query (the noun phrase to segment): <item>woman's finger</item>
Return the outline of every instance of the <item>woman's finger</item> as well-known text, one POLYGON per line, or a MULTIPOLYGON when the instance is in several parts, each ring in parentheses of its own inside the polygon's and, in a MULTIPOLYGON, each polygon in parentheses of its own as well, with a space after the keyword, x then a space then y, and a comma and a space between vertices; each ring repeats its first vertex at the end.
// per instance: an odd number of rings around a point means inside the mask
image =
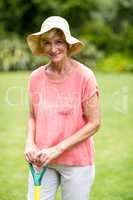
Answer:
POLYGON ((32 163, 32 159, 29 158, 31 157, 27 154, 25 154, 25 158, 27 162, 28 161, 30 163, 32 163))
POLYGON ((25 159, 27 162, 31 162, 30 161, 27 155, 25 154, 24 155, 25 159))
POLYGON ((30 151, 32 152, 29 152, 31 159, 34 160, 36 159, 36 152, 34 151, 30 151))
POLYGON ((38 157, 37 156, 34 160, 34 162, 39 163, 40 163, 40 158, 38 157))
POLYGON ((40 157, 42 155, 42 151, 38 151, 36 154, 37 157, 40 157))
POLYGON ((34 158, 31 152, 29 152, 26 154, 30 161, 30 162, 34 162, 34 158))
POLYGON ((48 157, 47 154, 43 153, 38 157, 40 158, 40 162, 43 163, 47 158, 48 157))
POLYGON ((38 164, 43 165, 43 164, 48 158, 44 156, 43 157, 42 155, 41 160, 39 160, 38 164))
POLYGON ((44 161, 43 166, 46 166, 50 161, 50 159, 48 158, 44 161))

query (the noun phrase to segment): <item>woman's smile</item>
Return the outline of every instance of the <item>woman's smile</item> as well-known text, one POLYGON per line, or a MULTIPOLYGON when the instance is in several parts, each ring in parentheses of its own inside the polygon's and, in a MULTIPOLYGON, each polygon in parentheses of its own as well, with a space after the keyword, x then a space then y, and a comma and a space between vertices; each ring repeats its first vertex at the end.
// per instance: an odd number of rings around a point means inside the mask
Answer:
POLYGON ((49 55, 52 57, 56 57, 60 55, 62 53, 50 53, 49 55))

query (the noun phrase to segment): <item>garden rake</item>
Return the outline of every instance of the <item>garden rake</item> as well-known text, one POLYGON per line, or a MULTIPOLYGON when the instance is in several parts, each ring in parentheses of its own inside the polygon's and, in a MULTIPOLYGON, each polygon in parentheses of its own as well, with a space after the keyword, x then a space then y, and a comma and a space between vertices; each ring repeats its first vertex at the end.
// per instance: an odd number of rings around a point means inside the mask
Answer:
POLYGON ((29 167, 34 181, 34 200, 40 200, 40 196, 41 186, 41 182, 44 174, 47 168, 47 166, 44 166, 40 171, 36 171, 31 163, 29 163, 29 167))

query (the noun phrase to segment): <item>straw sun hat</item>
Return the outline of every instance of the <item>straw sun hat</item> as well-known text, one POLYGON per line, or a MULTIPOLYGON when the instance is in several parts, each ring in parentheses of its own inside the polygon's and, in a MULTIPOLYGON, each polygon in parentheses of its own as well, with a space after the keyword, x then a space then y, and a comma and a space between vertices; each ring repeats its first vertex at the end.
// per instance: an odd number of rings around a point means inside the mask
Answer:
POLYGON ((60 29, 64 34, 66 41, 69 45, 70 46, 68 52, 69 50, 69 54, 75 54, 79 52, 84 45, 83 42, 82 42, 71 35, 69 25, 67 21, 63 18, 59 16, 50 16, 52 17, 48 17, 42 24, 41 29, 39 32, 31 34, 27 36, 27 42, 31 50, 34 55, 44 55, 44 51, 42 47, 41 46, 41 38, 40 36, 44 34, 54 28, 60 29))

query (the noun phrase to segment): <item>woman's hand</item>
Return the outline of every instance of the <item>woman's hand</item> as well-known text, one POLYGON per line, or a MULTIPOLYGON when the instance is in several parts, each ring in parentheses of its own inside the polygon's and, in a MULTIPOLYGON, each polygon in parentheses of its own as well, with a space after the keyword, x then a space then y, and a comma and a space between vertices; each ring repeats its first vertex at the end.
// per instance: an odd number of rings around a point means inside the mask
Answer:
POLYGON ((37 160, 35 161, 40 162, 40 166, 44 166, 50 162, 52 160, 56 158, 60 155, 61 155, 62 151, 62 149, 58 147, 54 146, 56 147, 52 147, 41 150, 37 152, 37 160))
POLYGON ((36 163, 37 164, 36 162, 37 158, 37 153, 39 150, 39 148, 34 144, 26 144, 24 155, 27 162, 34 164, 36 163))

